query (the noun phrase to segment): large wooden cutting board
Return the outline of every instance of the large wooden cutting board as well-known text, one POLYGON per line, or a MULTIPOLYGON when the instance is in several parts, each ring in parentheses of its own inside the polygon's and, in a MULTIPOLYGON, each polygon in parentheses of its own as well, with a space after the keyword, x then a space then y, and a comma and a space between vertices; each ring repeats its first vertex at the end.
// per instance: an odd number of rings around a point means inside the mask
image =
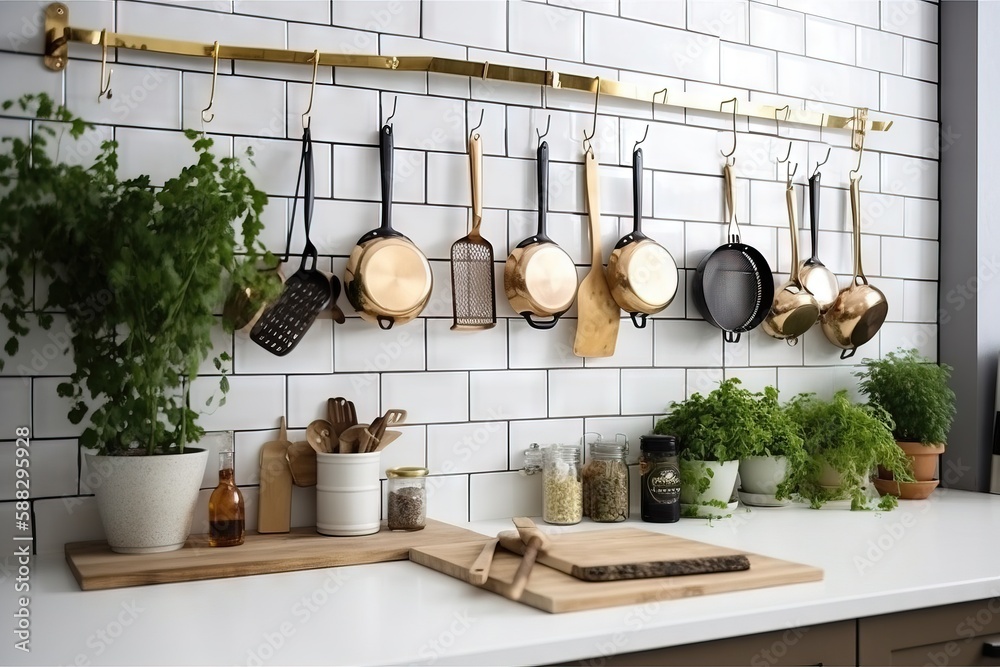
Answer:
POLYGON ((155 584, 242 576, 408 559, 409 550, 413 547, 488 539, 470 530, 428 519, 425 530, 409 532, 389 532, 384 525, 378 534, 355 537, 331 537, 318 534, 314 528, 293 528, 290 533, 266 534, 248 533, 244 544, 236 547, 213 548, 208 546, 208 535, 192 535, 181 550, 157 554, 119 554, 112 552, 105 541, 70 543, 65 546, 66 560, 82 590, 96 590, 155 584))
MULTIPOLYGON (((613 529, 613 539, 605 538, 606 531, 592 531, 564 534, 553 538, 548 548, 537 556, 536 561, 585 581, 607 581, 745 570, 749 568, 748 557, 741 551, 635 528, 613 529)), ((523 553, 525 545, 519 540, 501 540, 502 545, 517 553, 523 553)))
MULTIPOLYGON (((557 613, 632 604, 790 584, 818 581, 824 577, 821 568, 749 553, 750 569, 741 571, 618 581, 587 582, 539 563, 535 564, 520 602, 551 613, 557 613)), ((409 552, 411 560, 467 582, 469 568, 486 542, 485 538, 477 541, 416 547, 409 552)), ((500 548, 496 553, 484 589, 504 595, 522 558, 500 548)), ((660 534, 667 548, 688 547, 695 553, 711 545, 660 534)), ((587 549, 603 548, 605 542, 614 541, 615 530, 589 532, 596 542, 587 549)), ((571 534, 565 534, 556 538, 561 540, 571 534)))

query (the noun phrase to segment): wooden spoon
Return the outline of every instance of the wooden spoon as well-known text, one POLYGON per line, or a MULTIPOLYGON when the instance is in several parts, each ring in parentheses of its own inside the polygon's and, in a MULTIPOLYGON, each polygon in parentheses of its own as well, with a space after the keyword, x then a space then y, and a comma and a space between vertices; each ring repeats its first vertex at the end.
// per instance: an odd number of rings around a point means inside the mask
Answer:
POLYGON ((469 583, 479 586, 483 586, 487 582, 489 575, 496 548, 499 542, 498 538, 494 538, 486 543, 479 555, 470 567, 469 574, 469 583))
POLYGON ((361 453, 359 447, 364 431, 367 427, 360 425, 354 425, 345 430, 341 435, 339 441, 339 453, 361 453))
POLYGON ((332 435, 335 428, 326 420, 320 419, 312 422, 308 425, 306 433, 306 438, 309 445, 318 453, 330 453, 334 452, 332 435))

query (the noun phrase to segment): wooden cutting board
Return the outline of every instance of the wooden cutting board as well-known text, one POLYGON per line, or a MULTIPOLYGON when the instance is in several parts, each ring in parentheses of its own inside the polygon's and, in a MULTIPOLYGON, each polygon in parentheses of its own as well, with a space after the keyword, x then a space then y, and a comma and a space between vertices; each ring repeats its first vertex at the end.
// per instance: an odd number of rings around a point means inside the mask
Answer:
MULTIPOLYGON (((553 538, 548 548, 537 556, 536 561, 585 581, 608 581, 746 570, 751 566, 745 553, 732 549, 634 528, 623 528, 612 531, 614 538, 605 538, 606 531, 592 531, 564 534, 553 538)), ((503 547, 521 554, 525 545, 520 539, 500 541, 503 547)))
POLYGON ((467 541, 488 538, 469 530, 429 519, 424 530, 409 532, 389 532, 383 523, 381 531, 373 535, 354 537, 331 537, 320 535, 312 528, 294 528, 287 534, 247 534, 243 546, 216 548, 208 546, 208 535, 192 535, 181 550, 157 554, 119 554, 112 552, 105 541, 70 543, 65 546, 66 560, 82 591, 165 583, 233 577, 407 559, 409 550, 414 547, 467 541))
MULTIPOLYGON (((520 602, 551 613, 557 613, 632 604, 822 580, 822 569, 807 565, 749 553, 750 570, 618 581, 586 582, 539 563, 534 566, 520 602)), ((480 553, 485 542, 484 538, 476 541, 416 547, 410 551, 410 560, 462 580, 467 580, 469 567, 480 553)), ((502 596, 511 584, 521 557, 499 548, 496 553, 484 588, 502 596)), ((665 543, 675 548, 682 542, 695 549, 702 548, 702 543, 664 535, 665 543)), ((612 539, 616 530, 591 532, 593 536, 604 535, 612 539)))

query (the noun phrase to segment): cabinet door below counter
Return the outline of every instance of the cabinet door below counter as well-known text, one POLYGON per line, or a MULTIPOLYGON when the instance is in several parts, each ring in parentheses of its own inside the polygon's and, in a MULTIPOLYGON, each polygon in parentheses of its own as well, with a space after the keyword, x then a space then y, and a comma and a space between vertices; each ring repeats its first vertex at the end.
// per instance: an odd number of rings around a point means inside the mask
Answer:
POLYGON ((858 621, 859 664, 863 666, 932 665, 944 666, 989 665, 1000 665, 1000 597, 989 599, 864 618, 858 621))
POLYGON ((638 666, 679 666, 744 665, 755 667, 794 665, 855 665, 857 657, 856 632, 856 620, 795 628, 746 636, 646 651, 603 656, 561 664, 566 665, 638 666))

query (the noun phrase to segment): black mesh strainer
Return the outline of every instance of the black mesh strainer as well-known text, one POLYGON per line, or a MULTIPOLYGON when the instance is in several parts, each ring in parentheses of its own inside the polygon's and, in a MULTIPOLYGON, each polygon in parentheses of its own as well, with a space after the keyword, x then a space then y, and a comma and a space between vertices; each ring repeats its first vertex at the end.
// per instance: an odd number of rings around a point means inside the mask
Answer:
POLYGON ((766 260, 760 252, 753 247, 740 242, 739 226, 736 219, 734 183, 731 166, 727 164, 725 168, 726 198, 730 213, 729 243, 721 246, 704 258, 697 267, 692 288, 695 305, 706 321, 724 331, 724 339, 728 342, 739 342, 741 334, 756 327, 765 319, 774 296, 774 286, 772 272, 766 260))
MULTIPOLYGON (((306 242, 299 270, 288 278, 279 297, 262 315, 251 331, 250 339, 276 356, 283 356, 292 351, 315 320, 320 311, 331 301, 331 283, 324 274, 317 270, 317 250, 309 238, 313 208, 313 163, 310 131, 306 127, 303 137, 302 158, 300 164, 299 183, 304 182, 304 221, 306 242), (305 267, 311 259, 311 268, 305 267)), ((293 208, 291 225, 294 225, 295 212, 293 208)), ((299 193, 296 186, 296 200, 299 193)))

